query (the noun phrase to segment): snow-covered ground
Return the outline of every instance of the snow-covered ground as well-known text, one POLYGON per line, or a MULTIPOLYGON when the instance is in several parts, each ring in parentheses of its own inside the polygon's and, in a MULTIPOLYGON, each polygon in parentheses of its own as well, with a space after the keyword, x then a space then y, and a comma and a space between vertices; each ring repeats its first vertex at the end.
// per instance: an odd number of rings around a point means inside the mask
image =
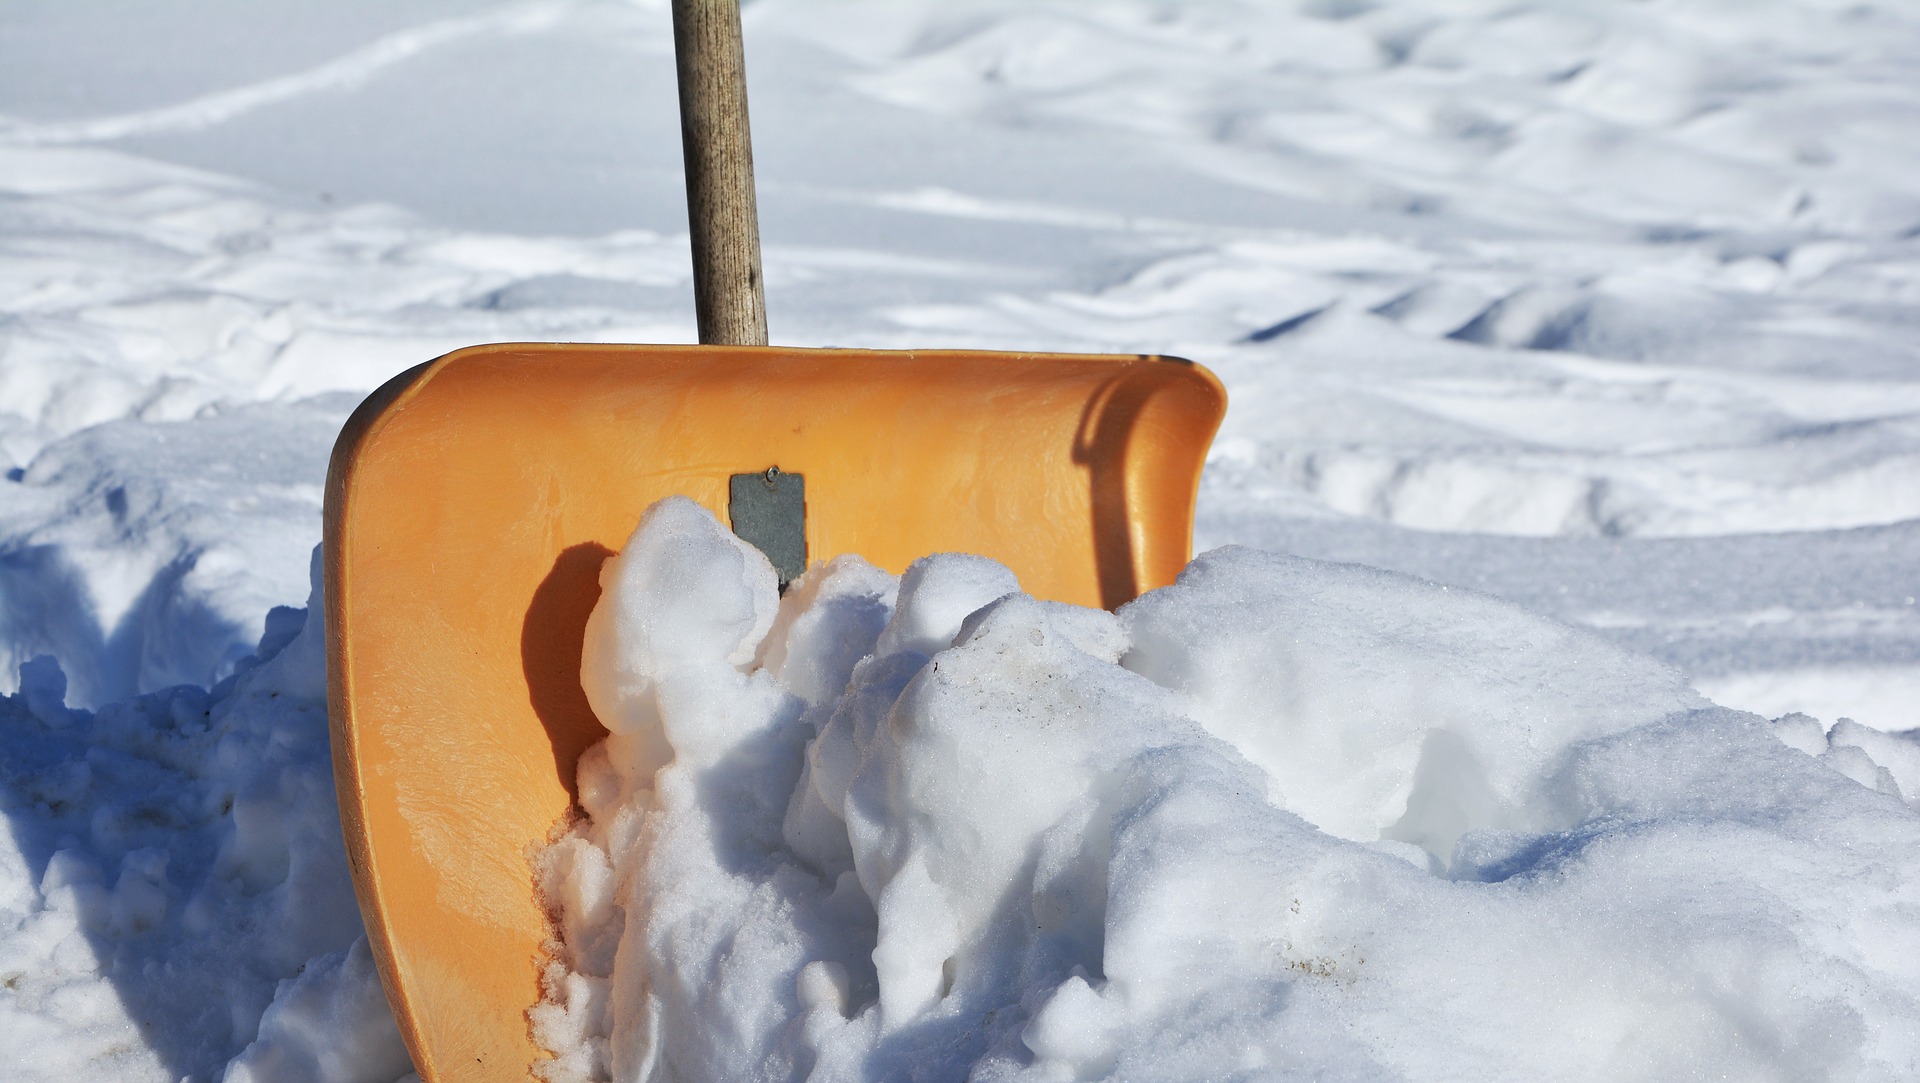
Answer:
MULTIPOLYGON (((1203 484, 1198 539, 1379 566, 1498 596, 1667 662, 1720 705, 1902 732, 1920 725, 1920 9, 1832 0, 1363 0, 1034 3, 755 0, 745 14, 772 333, 779 343, 1166 352, 1202 360, 1226 381, 1233 403, 1203 484)), ((0 755, 0 798, 15 844, 0 855, 0 1045, 30 1050, 26 1078, 212 1079, 258 1035, 238 1079, 390 1077, 405 1069, 382 1034, 337 851, 312 629, 276 606, 305 605, 327 450, 356 397, 399 369, 470 342, 528 339, 691 341, 693 324, 665 5, 597 0, 220 0, 144 5, 11 0, 0 22, 0 607, 0 755)), ((1842 726, 1836 748, 1879 740, 1842 726)))

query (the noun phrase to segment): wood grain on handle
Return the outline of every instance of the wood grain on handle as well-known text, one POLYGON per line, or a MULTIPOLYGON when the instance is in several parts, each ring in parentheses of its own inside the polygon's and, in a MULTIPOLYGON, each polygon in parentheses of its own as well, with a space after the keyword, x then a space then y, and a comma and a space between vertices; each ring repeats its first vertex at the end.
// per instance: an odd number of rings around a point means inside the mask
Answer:
POLYGON ((672 4, 699 339, 702 344, 766 345, 767 335, 740 19, 737 0, 673 0, 672 4))

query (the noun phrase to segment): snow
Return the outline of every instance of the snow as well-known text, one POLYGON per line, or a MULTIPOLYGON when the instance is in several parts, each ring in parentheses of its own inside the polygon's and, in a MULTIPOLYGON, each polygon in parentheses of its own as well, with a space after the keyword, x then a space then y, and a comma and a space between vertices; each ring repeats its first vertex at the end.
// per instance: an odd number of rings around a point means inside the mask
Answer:
POLYGON ((307 610, 274 609, 258 653, 212 689, 186 684, 87 711, 65 706, 66 679, 50 656, 21 667, 21 693, 0 699, 0 761, 7 783, 0 800, 11 826, 10 845, 0 849, 0 969, 8 995, 0 1019, 16 1068, 33 1078, 212 1079, 239 1053, 226 1080, 394 1079, 410 1067, 371 967, 341 843, 325 720, 324 630, 311 602, 307 610))
POLYGON ((1342 1078, 1902 1078, 1920 1064, 1919 873, 1895 858, 1920 846, 1920 742, 1841 722, 1830 734, 1804 715, 1767 722, 1710 705, 1663 664, 1500 601, 1377 570, 1228 546, 1196 559, 1175 584, 1110 613, 1033 600, 983 558, 939 554, 894 578, 850 556, 812 569, 777 605, 772 565, 698 506, 677 497, 654 506, 602 576, 603 593, 587 628, 585 691, 613 734, 581 760, 582 820, 537 860, 564 942, 535 1019, 536 1036, 559 1055, 543 1078, 1210 1078, 1231 1073, 1342 1078))
MULTIPOLYGON (((1902 1055, 1880 1012, 1920 963, 1856 958, 1846 936, 1893 942, 1915 923, 1873 909, 1902 890, 1892 848, 1833 855, 1806 839, 1868 837, 1895 790, 1909 797, 1920 665, 1920 393, 1914 336, 1920 284, 1920 18, 1903 5, 1798 0, 960 3, 752 1, 745 11, 772 332, 779 343, 1166 352, 1202 360, 1226 381, 1233 405, 1203 480, 1196 551, 1232 544, 1422 578, 1223 556, 1198 568, 1263 601, 1233 619, 1317 628, 1427 683, 1454 712, 1424 724, 1392 680, 1361 688, 1303 654, 1294 693, 1232 682, 1231 637, 1187 636, 1157 678, 1199 697, 1173 712, 1218 732, 1319 835, 1199 788, 1190 808, 1232 808, 1323 891, 1326 943, 1374 942, 1380 985, 1346 1021, 1375 1036, 1443 1004, 1387 996, 1476 952, 1490 1018, 1575 1019, 1525 961, 1545 913, 1611 1005, 1721 974, 1775 1050, 1701 1037, 1751 1074, 1867 1076, 1902 1055), (1394 829, 1406 765, 1426 762, 1427 729, 1459 735, 1503 808, 1541 785, 1542 763, 1587 764, 1590 805, 1497 829, 1557 841, 1551 853, 1482 847, 1513 907, 1471 923, 1430 867, 1366 864, 1348 836, 1394 829), (1780 721, 1775 734, 1842 774, 1816 774, 1719 713, 1660 730, 1675 697, 1693 695, 1780 721), (1361 719, 1379 770, 1319 774, 1282 754, 1329 738, 1335 720, 1361 719), (1680 822, 1693 815, 1810 872, 1803 881, 1743 868, 1680 822), (1805 975, 1810 1015, 1787 1017, 1739 967, 1805 975), (1409 623, 1420 612, 1509 649, 1456 668, 1464 648, 1409 623), (1537 747, 1507 740, 1527 711, 1553 713, 1537 747), (1780 902, 1772 916, 1729 912, 1748 887, 1780 902), (1892 893, 1839 903, 1822 876, 1892 893), (1378 626, 1346 624, 1334 601, 1379 615, 1378 626), (1597 675, 1581 684, 1558 665, 1570 651, 1597 675)), ((17 0, 0 23, 0 620, 1 809, 0 1032, 30 1078, 219 1078, 368 1078, 400 1075, 341 872, 312 630, 290 609, 307 599, 327 448, 353 402, 389 375, 456 346, 503 340, 691 341, 693 330, 667 14, 655 0, 242 0, 110 7, 17 0)), ((893 600, 873 574, 848 570, 773 643, 811 644, 806 658, 761 657, 779 673, 838 673, 893 600)), ((1104 986, 1061 984, 1033 1037, 1074 1073, 1098 1070, 1104 986)), ((921 652, 1002 586, 990 569, 950 567, 925 591, 922 627, 894 621, 884 653, 921 652)), ((1409 1032, 1388 1056, 1302 1036, 1297 1063, 1365 1077, 1482 1061, 1409 1032)), ((1271 1015, 1188 1017, 1194 1042, 1119 1071, 1175 1075, 1271 1015)), ((1454 869, 1459 809, 1386 841, 1454 869)), ((1699 1039, 1704 1017, 1625 1007, 1595 1021, 1699 1039)), ((855 996, 824 966, 800 983, 815 1008, 855 996)), ((1509 1027, 1517 1074, 1547 1074, 1509 1027)), ((830 681, 789 691, 811 703, 839 696, 830 681)))

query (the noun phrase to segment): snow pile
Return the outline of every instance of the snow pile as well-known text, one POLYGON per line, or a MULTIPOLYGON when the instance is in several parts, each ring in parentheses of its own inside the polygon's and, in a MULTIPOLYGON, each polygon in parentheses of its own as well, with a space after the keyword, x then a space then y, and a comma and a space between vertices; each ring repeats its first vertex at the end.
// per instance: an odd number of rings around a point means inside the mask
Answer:
POLYGON ((296 1083, 394 1079, 411 1071, 364 940, 342 844, 329 755, 316 553, 314 599, 308 611, 274 609, 258 653, 212 690, 183 685, 90 712, 65 706, 66 676, 49 656, 22 666, 20 694, 0 698, 0 808, 12 823, 12 846, 0 847, 0 1032, 7 1035, 8 1059, 40 1078, 211 1079, 223 1074, 227 1083, 296 1083))
MULTIPOLYGON (((1920 6, 1805 0, 1031 0, 754 0, 745 12, 773 335, 784 344, 1172 352, 1212 366, 1234 398, 1200 495, 1198 540, 1378 566, 1497 596, 1672 664, 1712 701, 1785 716, 1775 733, 1832 769, 1798 791, 1752 781, 1774 749, 1679 797, 1711 718, 1675 729, 1672 771, 1651 746, 1610 753, 1669 797, 1644 808, 1595 783, 1589 813, 1547 783, 1676 708, 1670 675, 1458 591, 1408 604, 1405 581, 1302 563, 1202 564, 1219 608, 1185 632, 1179 608, 1129 615, 1123 657, 1174 689, 1175 710, 1236 745, 1275 801, 1331 834, 1268 849, 1303 868, 1350 835, 1454 877, 1514 875, 1496 885, 1411 878, 1425 896, 1388 921, 1386 887, 1334 914, 1341 882, 1300 898, 1317 931, 1284 934, 1301 955, 1316 939, 1371 948, 1342 1005, 1376 1003, 1392 959, 1481 951, 1443 1023, 1481 996, 1506 1048, 1552 1014, 1570 952, 1590 947, 1592 988, 1713 998, 1788 1061, 1815 1046, 1752 1005, 1790 972, 1767 961, 1825 928, 1817 960, 1875 943, 1886 968, 1904 967, 1880 917, 1910 852, 1850 836, 1849 803, 1920 787, 1920 469, 1920 6), (1672 827, 1760 832, 1773 848, 1746 870, 1736 848, 1620 874, 1622 853, 1672 827), (1486 903, 1465 931, 1451 890, 1569 916, 1537 961, 1515 946, 1547 935, 1486 903), (1849 885, 1853 905, 1737 887, 1789 867, 1849 885), (1857 855, 1803 860, 1781 838, 1818 836, 1857 855)), ((12 4, 0 22, 0 691, 0 812, 0 1076, 204 1082, 256 1039, 245 1071, 276 1078, 389 1073, 391 1038, 356 1039, 378 1016, 331 822, 314 653, 283 649, 305 591, 329 444, 358 393, 449 348, 500 340, 692 341, 693 323, 669 17, 661 0, 250 0, 246 3, 12 4)), ((847 569, 791 598, 755 657, 781 690, 766 725, 808 738, 893 610, 885 582, 847 569)), ((934 654, 970 603, 1013 585, 987 568, 936 620, 938 583, 973 582, 949 560, 877 652, 934 654)), ((1872 982, 1801 984, 1804 1025, 1848 1041, 1830 990, 1872 1001, 1872 982)), ((804 813, 808 854, 837 853, 846 804, 804 813)), ((1103 954, 1086 988, 1115 996, 1117 939, 1074 923, 1103 954)), ((869 744, 836 741, 822 770, 852 780, 869 744)), ((1364 1036, 1398 1034, 1420 1007, 1411 993, 1364 1036)), ((634 687, 683 687, 697 650, 634 687)), ((597 1034, 591 1002, 593 964, 568 1019, 597 1034)), ((809 977, 809 1004, 840 995, 826 967, 809 977)), ((659 729, 644 760, 691 759, 659 729)), ((850 1012, 879 990, 848 966, 850 1012)), ((1305 1011, 1321 978, 1303 973, 1288 1011, 1305 1011)), ((1363 1053, 1330 1074, 1376 1073, 1363 1053)), ((1065 831, 1046 868, 1072 865, 1065 831)))
POLYGON ((589 624, 582 683, 611 736, 581 761, 582 821, 538 860, 561 940, 534 1029, 559 1058, 541 1069, 547 1079, 768 1078, 1158 1078, 1293 1073, 1338 1078, 1904 1078, 1920 1069, 1920 869, 1891 856, 1920 852, 1920 745, 1888 735, 1714 709, 1665 666, 1495 601, 1377 571, 1230 548, 1202 556, 1173 585, 1112 614, 1029 599, 1004 568, 976 557, 929 556, 898 579, 848 556, 814 568, 779 599, 768 563, 689 501, 658 503, 602 575, 604 595, 589 624))

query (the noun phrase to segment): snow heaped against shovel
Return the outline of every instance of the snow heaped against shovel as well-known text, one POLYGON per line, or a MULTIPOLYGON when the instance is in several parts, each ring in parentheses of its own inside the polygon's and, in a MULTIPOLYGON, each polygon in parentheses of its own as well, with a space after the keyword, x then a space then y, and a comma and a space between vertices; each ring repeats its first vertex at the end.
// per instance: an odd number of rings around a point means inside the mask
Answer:
POLYGON ((1920 847, 1920 793, 1910 741, 1865 749, 1796 716, 1775 724, 1710 705, 1661 663, 1486 597, 1371 569, 1238 549, 1220 549, 1116 614, 1033 600, 991 561, 932 555, 897 580, 851 556, 814 568, 780 599, 767 561, 690 501, 656 504, 602 576, 604 594, 589 624, 583 683, 612 735, 581 761, 582 821, 538 858, 562 943, 533 1024, 558 1060, 539 1069, 547 1080, 691 1078, 1214 1078, 1233 1074, 1429 1078, 1899 1078, 1920 1058, 1920 930, 1912 922, 1920 869, 1880 858, 1920 847))
MULTIPOLYGON (((1232 544, 1393 569, 1499 597, 1670 664, 1712 701, 1786 719, 1774 733, 1871 793, 1919 789, 1920 605, 1915 301, 1920 298, 1920 22, 1911 5, 1791 0, 1048 3, 756 0, 746 10, 773 334, 788 344, 1150 351, 1195 358, 1223 377, 1235 402, 1200 495, 1198 550, 1232 544)), ((347 897, 314 653, 285 651, 306 602, 328 447, 355 400, 401 369, 473 341, 692 341, 694 332, 666 7, 662 2, 250 0, 129 5, 15 2, 0 21, 0 679, 0 965, 0 1074, 50 1081, 364 1080, 406 1072, 347 897)), ((1647 734, 1584 754, 1599 809, 1589 835, 1461 833, 1490 882, 1484 925, 1463 927, 1451 888, 1407 865, 1420 896, 1357 930, 1327 903, 1365 895, 1337 862, 1301 910, 1367 952, 1362 970, 1445 961, 1510 1043, 1538 1054, 1559 1024, 1572 1062, 1619 1034, 1657 1044, 1710 1030, 1699 1007, 1637 1016, 1616 1006, 1664 972, 1781 1043, 1776 1076, 1875 1077, 1840 1047, 1894 1050, 1903 1034, 1835 1004, 1895 1002, 1815 964, 1868 945, 1887 972, 1920 969, 1876 916, 1907 873, 1823 782, 1758 787, 1780 830, 1820 844, 1853 842, 1849 901, 1818 892, 1844 851, 1819 851, 1798 887, 1760 890, 1723 837, 1681 856, 1767 756, 1686 782, 1702 757, 1647 734), (1595 1013, 1576 1015, 1560 969, 1580 949, 1595 1013), (1545 942, 1504 938, 1551 899, 1566 903, 1545 942)), ((1210 693, 1180 710, 1206 726, 1268 716, 1311 751, 1312 721, 1352 705, 1387 768, 1263 783, 1314 823, 1401 824, 1384 800, 1411 765, 1426 808, 1385 843, 1413 860, 1507 800, 1533 754, 1483 737, 1558 706, 1495 658, 1413 671, 1490 710, 1487 727, 1428 753, 1415 710, 1382 681, 1359 690, 1307 665, 1292 702, 1259 673, 1234 686, 1225 635, 1153 679, 1210 693)), ((1287 1030, 1304 1059, 1352 1033, 1411 1050, 1454 1039, 1407 1034, 1438 992, 1409 981, 1405 1015, 1304 973, 1290 1003, 1327 1011, 1330 1030, 1287 1030)), ((851 578, 807 614, 842 631, 801 637, 782 681, 839 673, 890 613, 883 584, 851 578)), ((1085 989, 1061 978, 1035 1042, 1108 1048, 1094 971, 1085 989)), ((1275 573, 1264 650, 1282 651, 1346 594, 1275 573)), ((1659 669, 1581 653, 1635 692, 1552 715, 1562 733, 1661 702, 1659 669)), ((1427 638, 1386 603, 1380 625, 1339 635, 1450 659, 1446 626, 1427 638)), ((803 1006, 878 997, 823 966, 792 982, 803 1006)), ((1222 1009, 1216 1043, 1175 1044, 1203 1062, 1261 1026, 1222 1009)), ((1309 967, 1331 956, 1299 925, 1281 934, 1309 967)), ((1279 753, 1225 733, 1277 781, 1279 753)), ((1405 1073, 1426 1078, 1475 1061, 1470 1049, 1405 1073)), ((813 704, 841 694, 826 680, 789 693, 813 704)), ((1392 1075, 1358 1056, 1325 1074, 1392 1075)), ((1459 602, 1503 629, 1532 619, 1459 602)), ((1516 655, 1550 662, 1560 629, 1516 655)), ((1592 1077, 1633 1074, 1592 1053, 1592 1077)))

